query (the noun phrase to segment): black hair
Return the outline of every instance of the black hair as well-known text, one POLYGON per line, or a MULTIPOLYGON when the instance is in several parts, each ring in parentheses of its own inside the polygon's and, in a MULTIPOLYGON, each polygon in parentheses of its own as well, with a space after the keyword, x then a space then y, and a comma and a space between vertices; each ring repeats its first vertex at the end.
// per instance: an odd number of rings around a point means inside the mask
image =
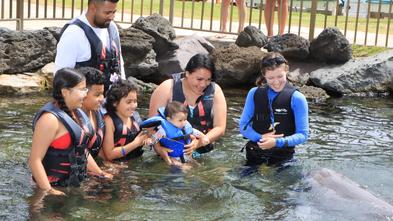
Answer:
POLYGON ((138 93, 138 89, 136 85, 127 80, 121 80, 111 85, 110 89, 107 91, 106 96, 106 100, 105 107, 108 113, 110 113, 115 114, 116 110, 115 104, 120 102, 120 101, 123 97, 127 97, 129 93, 133 91, 134 92, 138 93))
POLYGON ((180 113, 185 113, 186 115, 188 114, 188 110, 185 105, 177 101, 171 101, 173 102, 169 102, 165 108, 165 109, 164 113, 166 117, 172 118, 175 114, 180 113))
POLYGON ((101 3, 107 1, 114 3, 118 3, 119 0, 88 0, 88 5, 94 2, 101 3))
POLYGON ((208 54, 203 54, 199 53, 190 58, 186 66, 185 71, 187 71, 191 74, 198 69, 203 68, 204 68, 208 69, 211 73, 211 78, 213 82, 216 80, 216 76, 215 72, 216 72, 215 64, 214 64, 212 59, 211 58, 208 54))
POLYGON ((103 73, 99 70, 95 68, 91 67, 80 67, 76 69, 78 72, 85 76, 86 80, 86 87, 90 87, 93 85, 104 85, 105 81, 105 77, 103 73))
POLYGON ((62 68, 56 72, 53 81, 53 89, 52 96, 58 104, 60 109, 67 113, 68 115, 72 117, 71 112, 65 103, 64 98, 62 94, 62 89, 69 89, 74 87, 80 83, 81 82, 85 80, 85 77, 74 69, 68 68, 62 68))
POLYGON ((284 56, 278 52, 268 52, 261 60, 260 66, 261 72, 261 74, 256 81, 256 85, 260 86, 263 84, 265 77, 266 71, 269 70, 274 70, 279 67, 283 64, 285 64, 285 68, 288 72, 289 68, 288 63, 284 56))

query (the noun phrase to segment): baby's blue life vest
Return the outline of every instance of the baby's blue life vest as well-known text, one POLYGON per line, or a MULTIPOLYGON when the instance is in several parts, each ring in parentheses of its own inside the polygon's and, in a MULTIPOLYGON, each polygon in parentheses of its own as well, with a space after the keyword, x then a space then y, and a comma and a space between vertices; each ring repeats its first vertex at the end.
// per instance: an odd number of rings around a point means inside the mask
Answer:
POLYGON ((179 128, 175 126, 170 122, 166 118, 164 112, 164 108, 158 108, 158 115, 153 117, 149 118, 141 123, 140 128, 158 127, 160 124, 167 136, 159 139, 161 145, 172 150, 168 155, 172 157, 183 157, 184 144, 185 145, 190 143, 190 135, 193 131, 191 124, 187 122, 184 128, 179 128))

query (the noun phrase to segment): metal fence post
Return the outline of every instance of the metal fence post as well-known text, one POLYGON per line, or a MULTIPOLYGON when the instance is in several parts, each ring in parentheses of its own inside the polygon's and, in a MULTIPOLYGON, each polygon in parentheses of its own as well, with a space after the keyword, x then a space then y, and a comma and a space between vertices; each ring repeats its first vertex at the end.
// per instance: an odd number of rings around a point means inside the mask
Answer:
POLYGON ((162 16, 164 16, 163 13, 164 4, 164 0, 160 0, 159 10, 159 14, 162 16))
POLYGON ((24 18, 23 13, 24 1, 22 0, 17 0, 16 9, 16 19, 17 17, 16 24, 16 30, 21 31, 23 30, 23 22, 24 18))
POLYGON ((316 20, 316 14, 318 1, 316 0, 312 0, 311 7, 310 18, 309 35, 309 41, 312 41, 314 37, 315 26, 316 20))
POLYGON ((170 0, 170 4, 169 15, 169 21, 171 25, 173 25, 174 13, 174 2, 175 4, 174 0, 170 0))

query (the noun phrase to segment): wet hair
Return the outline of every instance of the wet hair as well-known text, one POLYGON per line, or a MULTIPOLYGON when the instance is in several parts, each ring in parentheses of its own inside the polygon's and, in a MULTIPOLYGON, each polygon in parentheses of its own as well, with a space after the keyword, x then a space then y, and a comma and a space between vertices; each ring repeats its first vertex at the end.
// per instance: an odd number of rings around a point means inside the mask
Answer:
POLYGON ((265 56, 263 57, 260 64, 261 74, 257 80, 256 81, 256 85, 260 86, 261 85, 262 85, 265 79, 265 75, 267 70, 275 70, 275 69, 280 67, 283 63, 285 66, 285 70, 288 71, 289 69, 288 63, 284 56, 277 52, 270 52, 265 56))
POLYGON ((92 3, 96 3, 94 2, 98 3, 101 3, 107 1, 114 3, 118 3, 119 0, 88 0, 88 5, 92 3))
POLYGON ((60 109, 67 113, 68 115, 72 117, 71 112, 65 103, 64 98, 62 94, 62 89, 70 89, 74 87, 80 83, 81 82, 85 80, 85 77, 74 69, 68 68, 62 68, 56 72, 53 81, 53 89, 52 96, 58 104, 60 109))
POLYGON ((138 93, 138 89, 136 85, 127 80, 121 80, 111 85, 109 89, 106 94, 106 100, 105 107, 108 113, 112 113, 112 114, 116 112, 116 109, 115 104, 120 102, 120 101, 123 97, 127 97, 130 92, 134 92, 138 93))
POLYGON ((92 86, 93 85, 104 85, 105 81, 105 77, 103 73, 99 70, 95 68, 89 67, 81 67, 76 69, 78 72, 85 76, 86 80, 86 85, 88 88, 92 86))
POLYGON ((165 116, 171 118, 178 113, 183 113, 187 115, 188 114, 188 110, 185 105, 177 101, 171 101, 173 102, 169 102, 166 107, 164 112, 165 116))
POLYGON ((217 79, 216 78, 215 74, 216 70, 215 65, 209 55, 205 54, 199 54, 201 53, 194 55, 188 62, 186 66, 185 71, 187 71, 191 74, 198 69, 203 68, 210 70, 211 74, 211 78, 213 82, 217 79))

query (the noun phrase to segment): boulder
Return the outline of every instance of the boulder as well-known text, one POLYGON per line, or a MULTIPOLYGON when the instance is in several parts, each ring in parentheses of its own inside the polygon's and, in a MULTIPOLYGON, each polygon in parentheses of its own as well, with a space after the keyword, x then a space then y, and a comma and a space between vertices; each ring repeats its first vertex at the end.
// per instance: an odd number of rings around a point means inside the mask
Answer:
POLYGON ((310 73, 310 80, 312 84, 325 90, 331 95, 335 96, 352 95, 377 95, 383 93, 388 93, 393 91, 393 50, 389 50, 374 56, 350 61, 342 65, 331 65, 314 71, 310 73))
POLYGON ((243 31, 239 33, 239 34, 236 40, 235 44, 241 47, 245 47, 254 46, 261 48, 265 46, 268 41, 268 39, 259 29, 254 26, 250 26, 252 25, 245 27, 243 31))
POLYGON ((43 77, 36 73, 26 73, 22 74, 14 74, 10 75, 8 74, 4 74, 0 75, 0 95, 8 95, 6 96, 15 95, 20 95, 39 92, 44 90, 47 89, 46 86, 46 79, 43 77))
POLYGON ((239 86, 253 84, 258 76, 260 75, 260 62, 262 58, 266 53, 262 51, 258 47, 254 46, 248 47, 240 47, 234 44, 233 44, 228 47, 224 48, 216 48, 211 55, 215 63, 216 69, 217 79, 218 83, 228 86, 239 86))
POLYGON ((194 35, 188 36, 175 40, 174 42, 179 45, 179 49, 175 50, 173 54, 163 57, 158 60, 159 64, 160 80, 170 78, 171 74, 180 72, 184 71, 187 64, 191 57, 198 53, 205 54, 209 54, 214 48, 214 46, 204 38, 195 34, 194 35))
POLYGON ((338 28, 334 27, 335 28, 327 28, 321 32, 319 36, 311 42, 310 47, 310 53, 313 58, 318 61, 325 62, 331 64, 342 64, 348 61, 352 58, 352 50, 351 46, 348 41, 338 28))
POLYGON ((142 79, 146 79, 153 78, 158 72, 158 64, 156 61, 156 54, 153 49, 153 45, 155 41, 155 39, 141 30, 132 27, 125 29, 119 29, 119 33, 121 41, 122 50, 122 54, 124 62, 124 66, 127 77, 131 76, 142 79))
POLYGON ((57 42, 51 33, 47 30, 23 31, 9 31, 2 29, 0 37, 0 73, 5 73, 10 74, 19 73, 37 70, 48 63, 53 61, 55 57, 56 46, 57 42))
POLYGON ((172 51, 178 49, 178 45, 172 41, 176 36, 175 31, 167 19, 158 14, 154 14, 147 17, 140 17, 133 23, 132 27, 139 29, 152 36, 156 40, 153 44, 153 48, 158 58, 165 56, 172 51))
POLYGON ((309 50, 310 44, 308 40, 302 37, 295 34, 288 33, 288 34, 273 36, 264 47, 266 49, 270 52, 272 51, 279 52, 285 57, 300 60, 305 60, 309 55, 309 50))
POLYGON ((63 27, 45 27, 44 30, 47 30, 53 35, 57 42, 59 41, 61 36, 60 37, 61 31, 63 27))

